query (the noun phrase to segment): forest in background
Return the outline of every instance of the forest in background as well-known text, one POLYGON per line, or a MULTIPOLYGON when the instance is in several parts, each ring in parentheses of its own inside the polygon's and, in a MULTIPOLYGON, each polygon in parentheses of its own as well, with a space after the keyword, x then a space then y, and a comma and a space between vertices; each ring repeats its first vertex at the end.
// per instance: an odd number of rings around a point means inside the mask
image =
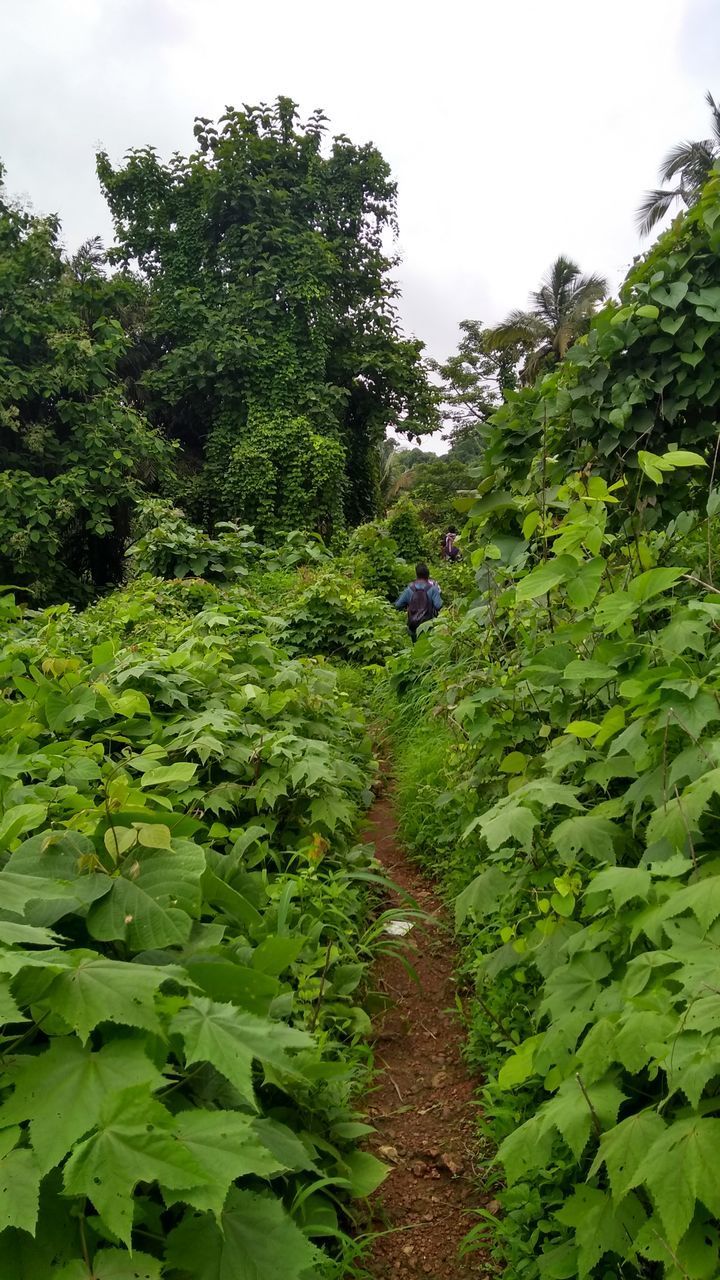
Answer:
POLYGON ((0 203, 0 515, 3 555, 0 750, 0 1280, 251 1280, 340 1280, 363 1275, 363 1204, 387 1172, 365 1149, 361 1094, 372 1073, 373 957, 400 945, 384 932, 383 878, 356 830, 373 794, 378 738, 393 756, 403 839, 454 902, 469 1060, 481 1080, 478 1207, 465 1246, 517 1280, 713 1280, 720 1266, 717 1148, 720 1096, 718 795, 720 791, 719 605, 720 185, 714 141, 677 149, 644 220, 680 199, 686 206, 608 300, 605 281, 559 256, 523 310, 491 329, 465 320, 457 354, 434 366, 399 328, 387 235, 394 225, 395 186, 379 153, 341 138, 324 147, 324 118, 302 124, 285 100, 197 125, 198 152, 163 164, 151 148, 97 166, 116 224, 116 245, 62 255, 58 223, 0 203), (441 578, 447 608, 411 647, 392 602, 421 556, 441 578), (451 452, 438 459, 387 443, 387 428, 420 437, 444 420, 452 434, 451 452), (460 524, 461 563, 438 565, 439 534, 451 519, 460 524))

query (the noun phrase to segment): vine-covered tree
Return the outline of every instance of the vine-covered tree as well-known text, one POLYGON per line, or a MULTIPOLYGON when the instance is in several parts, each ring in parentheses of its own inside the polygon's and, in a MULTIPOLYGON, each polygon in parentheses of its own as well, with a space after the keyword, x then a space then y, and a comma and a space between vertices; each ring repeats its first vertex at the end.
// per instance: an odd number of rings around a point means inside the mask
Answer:
POLYGON ((184 502, 201 519, 242 516, 263 531, 303 523, 327 532, 344 518, 354 523, 374 514, 378 507, 379 445, 389 424, 419 432, 434 426, 435 404, 421 356, 422 345, 401 335, 396 310, 395 260, 385 249, 386 232, 395 228, 396 186, 378 149, 338 136, 325 148, 326 118, 318 111, 302 124, 295 103, 281 97, 274 105, 228 110, 217 126, 205 118, 195 122, 196 152, 163 163, 151 147, 131 151, 117 169, 103 152, 98 157, 98 173, 114 219, 117 243, 114 260, 138 271, 148 288, 148 315, 144 339, 150 354, 139 388, 151 419, 183 444, 184 502))
POLYGON ((145 483, 154 481, 167 459, 167 446, 141 415, 126 403, 119 367, 128 344, 119 321, 114 316, 123 286, 104 277, 95 244, 70 264, 63 261, 56 218, 37 218, 10 203, 3 193, 0 168, 0 569, 1 581, 28 586, 37 600, 78 599, 120 578, 133 506, 145 483))
POLYGON ((530 294, 530 310, 513 310, 491 333, 491 340, 495 345, 512 350, 519 346, 528 352, 520 372, 521 382, 528 383, 534 381, 538 374, 562 359, 573 344, 587 329, 596 305, 606 297, 608 291, 607 280, 595 274, 583 275, 578 264, 560 255, 551 266, 538 289, 530 294))

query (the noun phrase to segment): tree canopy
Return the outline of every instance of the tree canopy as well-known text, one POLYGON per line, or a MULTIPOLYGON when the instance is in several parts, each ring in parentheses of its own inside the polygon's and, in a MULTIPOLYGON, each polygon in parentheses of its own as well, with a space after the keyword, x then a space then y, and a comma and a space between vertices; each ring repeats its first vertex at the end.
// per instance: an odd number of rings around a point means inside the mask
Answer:
POLYGON ((127 403, 119 370, 129 342, 115 313, 121 304, 120 294, 89 255, 67 265, 61 254, 57 219, 35 217, 7 200, 0 185, 0 570, 4 581, 28 586, 37 598, 79 599, 121 577, 122 554, 135 501, 166 466, 170 451, 144 417, 127 403))
POLYGON ((659 173, 660 181, 665 184, 674 184, 647 192, 638 210, 638 221, 641 234, 648 234, 678 200, 688 207, 698 199, 703 187, 720 155, 720 107, 708 91, 706 98, 711 117, 711 136, 707 139, 681 142, 672 147, 663 160, 659 173))
POLYGON ((497 346, 515 349, 519 347, 527 352, 520 374, 521 382, 533 382, 540 372, 562 359, 575 341, 586 331, 597 304, 606 297, 608 290, 607 281, 597 274, 583 275, 579 266, 570 259, 560 255, 552 264, 537 290, 530 293, 530 310, 514 310, 492 331, 492 342, 497 346))
POLYGON ((358 146, 342 135, 326 143, 326 118, 318 111, 303 124, 292 101, 280 97, 274 105, 228 110, 217 125, 206 119, 196 121, 197 151, 162 162, 152 146, 131 151, 117 168, 100 152, 97 170, 116 225, 115 261, 138 274, 146 290, 147 308, 142 338, 146 353, 138 394, 152 421, 183 445, 185 505, 204 521, 240 516, 255 523, 259 531, 310 523, 327 533, 344 520, 354 523, 375 513, 378 505, 378 446, 390 425, 420 433, 435 425, 435 399, 422 360, 422 344, 401 334, 396 309, 395 258, 385 249, 387 235, 395 230, 396 189, 387 164, 373 144, 358 146))

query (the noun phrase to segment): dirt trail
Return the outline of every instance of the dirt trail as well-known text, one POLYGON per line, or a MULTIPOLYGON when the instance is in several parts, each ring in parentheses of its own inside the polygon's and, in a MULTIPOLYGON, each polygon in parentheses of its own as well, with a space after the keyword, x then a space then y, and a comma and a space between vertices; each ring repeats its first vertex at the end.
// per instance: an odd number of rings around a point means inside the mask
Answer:
POLYGON ((419 987, 397 959, 380 959, 375 970, 376 982, 394 1003, 376 1023, 375 1042, 378 1086, 371 1095, 368 1109, 370 1122, 377 1128, 369 1147, 394 1168, 375 1197, 372 1230, 390 1232, 378 1239, 366 1264, 375 1280, 404 1276, 446 1280, 490 1279, 492 1272, 478 1252, 459 1260, 459 1244, 476 1220, 470 1211, 481 1197, 473 1162, 476 1135, 472 1083, 461 1057, 462 1029, 455 1013, 454 948, 442 905, 429 880, 412 864, 398 842, 391 800, 379 799, 371 812, 365 838, 375 844, 377 855, 389 877, 438 920, 414 927, 408 939, 408 957, 420 980, 419 987))

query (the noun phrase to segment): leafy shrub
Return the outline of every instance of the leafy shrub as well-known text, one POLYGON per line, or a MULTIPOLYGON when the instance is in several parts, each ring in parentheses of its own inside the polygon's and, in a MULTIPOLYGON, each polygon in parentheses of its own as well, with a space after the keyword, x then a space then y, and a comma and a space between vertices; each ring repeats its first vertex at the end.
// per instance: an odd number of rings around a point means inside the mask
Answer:
POLYGON ((325 664, 287 658, 241 601, 230 602, 208 583, 172 583, 143 582, 102 601, 86 616, 61 608, 24 621, 8 603, 13 626, 0 659, 0 686, 5 710, 0 727, 0 984, 3 1004, 1 1276, 129 1275, 197 1278, 252 1269, 261 1278, 329 1273, 330 1261, 318 1245, 343 1238, 337 1206, 347 1194, 366 1195, 384 1174, 384 1166, 352 1145, 359 1132, 351 1097, 365 1068, 367 1017, 356 996, 371 949, 364 939, 366 846, 354 847, 351 835, 373 772, 362 722, 325 664), (145 629, 151 603, 161 605, 164 643, 145 629))
POLYGON ((390 665, 390 679, 399 696, 400 788, 404 833, 425 860, 445 873, 465 946, 464 969, 477 990, 468 1046, 489 1080, 482 1097, 488 1130, 497 1144, 508 1187, 495 1191, 505 1210, 502 1222, 481 1213, 470 1243, 494 1246, 514 1277, 658 1276, 696 1280, 717 1275, 720 1261, 711 1154, 720 1067, 712 1009, 720 915, 715 909, 720 873, 716 855, 720 654, 716 640, 717 597, 682 566, 672 562, 673 545, 665 531, 627 542, 617 537, 605 516, 615 497, 601 481, 579 473, 550 495, 547 512, 528 523, 535 499, 516 494, 513 517, 525 532, 526 553, 516 568, 494 558, 498 539, 485 512, 478 510, 476 563, 488 563, 490 589, 458 617, 437 626, 390 665))
POLYGON ((217 536, 213 538, 187 521, 182 512, 165 503, 153 502, 140 510, 141 534, 128 550, 134 573, 169 578, 201 577, 225 580, 247 573, 248 561, 259 554, 259 547, 253 536, 253 529, 249 526, 239 526, 228 522, 216 525, 217 536))
POLYGON ((129 405, 120 373, 130 342, 115 314, 125 286, 107 280, 98 266, 82 272, 62 258, 58 220, 38 218, 5 200, 0 165, 0 562, 0 578, 29 587, 38 603, 69 599, 80 602, 121 579, 124 553, 135 505, 169 468, 170 448, 144 417, 129 405))
POLYGON ((386 528, 380 523, 369 523, 358 527, 351 536, 343 560, 351 566, 353 575, 366 590, 375 592, 390 601, 394 601, 414 572, 414 568, 400 559, 397 544, 386 528))
POLYGON ((336 573, 325 572, 304 590, 288 611, 284 639, 293 653, 322 654, 333 659, 370 663, 383 662, 402 645, 403 629, 399 617, 386 602, 336 573))
POLYGON ((395 505, 387 518, 387 528, 390 535, 397 545, 399 554, 404 560, 413 562, 428 558, 431 550, 427 531, 422 522, 417 508, 408 497, 403 497, 395 505))

